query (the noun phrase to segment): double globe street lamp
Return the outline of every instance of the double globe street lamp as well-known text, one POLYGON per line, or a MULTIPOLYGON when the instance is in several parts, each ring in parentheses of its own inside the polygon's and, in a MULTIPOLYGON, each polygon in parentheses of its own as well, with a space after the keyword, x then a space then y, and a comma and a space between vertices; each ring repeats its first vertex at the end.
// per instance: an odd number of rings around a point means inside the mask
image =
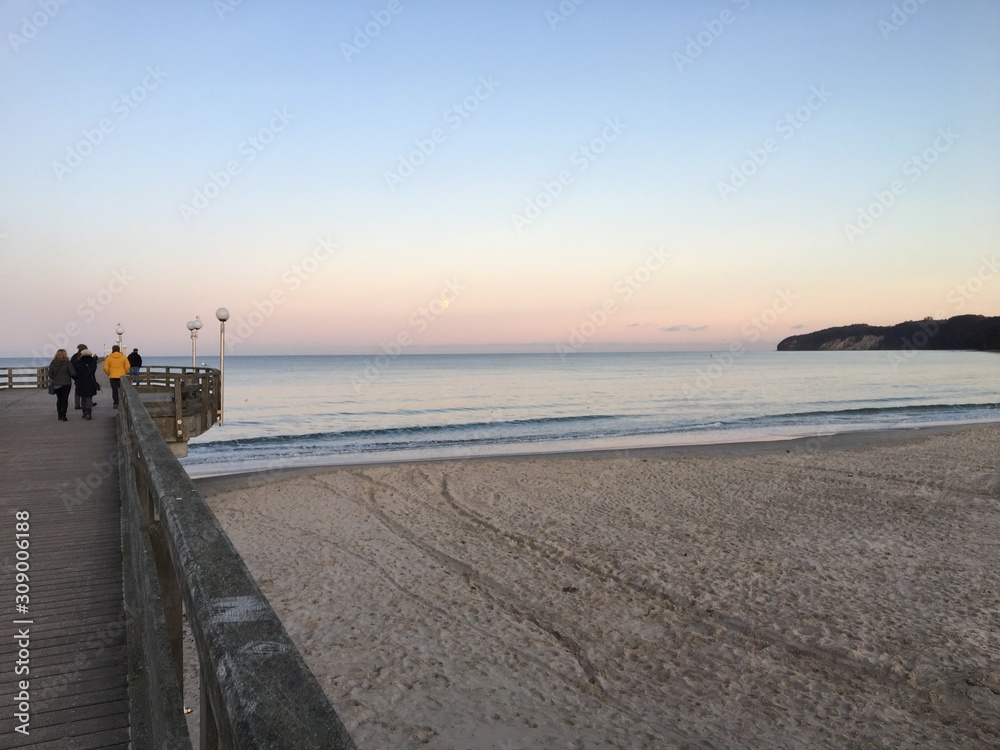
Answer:
POLYGON ((218 423, 221 427, 223 425, 224 405, 224 373, 225 351, 225 324, 231 315, 225 307, 219 307, 216 312, 216 316, 220 323, 220 393, 218 423))
POLYGON ((202 328, 203 323, 200 319, 200 315, 187 323, 187 327, 190 332, 191 337, 192 355, 192 368, 196 367, 196 357, 197 335, 198 330, 202 328))
MULTIPOLYGON (((220 323, 220 372, 218 424, 222 427, 224 418, 224 377, 225 355, 225 324, 231 315, 225 307, 219 307, 216 312, 216 316, 220 323)), ((194 320, 188 321, 187 326, 191 334, 192 348, 192 368, 197 367, 196 344, 198 331, 203 325, 199 315, 194 320)))

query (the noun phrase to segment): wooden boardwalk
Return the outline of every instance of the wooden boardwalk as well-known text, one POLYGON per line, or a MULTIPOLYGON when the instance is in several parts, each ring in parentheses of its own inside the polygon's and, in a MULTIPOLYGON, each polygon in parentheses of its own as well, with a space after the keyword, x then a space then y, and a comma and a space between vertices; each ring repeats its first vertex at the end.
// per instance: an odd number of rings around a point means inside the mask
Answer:
POLYGON ((56 419, 55 397, 42 390, 0 390, 0 597, 0 748, 30 748, 34 750, 89 750, 93 748, 129 748, 129 732, 126 631, 123 599, 119 477, 117 465, 116 422, 106 378, 98 371, 103 383, 90 421, 83 420, 70 399, 69 422, 56 419), (17 612, 17 513, 29 512, 30 567, 27 613, 17 612), (29 680, 28 735, 17 731, 20 680, 29 680), (24 661, 17 633, 28 629, 28 674, 17 674, 19 660, 24 661))

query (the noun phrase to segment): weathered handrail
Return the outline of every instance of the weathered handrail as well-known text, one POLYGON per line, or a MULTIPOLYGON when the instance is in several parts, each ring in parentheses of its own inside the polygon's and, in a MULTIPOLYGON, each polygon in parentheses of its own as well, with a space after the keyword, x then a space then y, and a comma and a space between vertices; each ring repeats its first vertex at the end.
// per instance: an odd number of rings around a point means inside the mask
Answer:
MULTIPOLYGON (((188 441, 210 429, 221 417, 221 372, 215 368, 180 366, 155 366, 143 366, 136 377, 129 379, 137 382, 141 399, 161 434, 178 457, 186 455, 188 441)), ((0 389, 34 389, 47 387, 49 383, 48 365, 8 367, 0 368, 0 389)))
POLYGON ((161 434, 178 457, 186 455, 188 440, 205 432, 221 419, 221 375, 218 369, 199 367, 148 366, 142 368, 137 376, 129 379, 137 382, 141 399, 161 434))
MULTIPOLYGON (((170 644, 170 652, 146 663, 146 678, 155 669, 175 672, 173 683, 160 673, 158 687, 149 678, 144 707, 137 708, 136 715, 150 716, 148 736, 160 742, 175 742, 176 709, 170 708, 166 717, 159 704, 175 706, 177 697, 161 702, 159 692, 178 690, 183 681, 182 600, 197 649, 201 678, 200 748, 286 748, 326 750, 355 750, 355 744, 215 516, 160 435, 134 387, 123 378, 118 423, 123 482, 128 482, 123 495, 123 514, 134 518, 123 544, 131 551, 126 557, 136 568, 125 575, 140 581, 154 559, 163 614, 162 627, 156 616, 142 618, 147 643, 170 644), (141 550, 148 538, 149 550, 141 550), (142 509, 134 519, 136 505, 142 509)), ((143 607, 155 604, 147 592, 143 607)), ((142 592, 142 582, 134 584, 142 592)))
MULTIPOLYGON (((178 376, 202 376, 208 373, 217 373, 217 369, 205 367, 175 366, 165 366, 153 365, 140 368, 140 374, 134 379, 140 381, 140 386, 169 387, 178 376)), ((47 386, 48 376, 48 364, 40 366, 29 365, 0 367, 0 389, 21 388, 38 388, 47 386)))
POLYGON ((133 441, 131 432, 119 426, 117 443, 120 480, 124 594, 127 626, 131 744, 133 748, 153 748, 167 750, 192 750, 191 740, 183 713, 183 701, 157 573, 158 567, 152 540, 160 531, 147 522, 148 509, 142 507, 142 498, 149 494, 139 490, 140 482, 134 465, 143 460, 133 441))
POLYGON ((0 368, 0 389, 14 389, 29 388, 34 389, 47 387, 49 382, 48 365, 42 367, 30 366, 9 366, 0 368))

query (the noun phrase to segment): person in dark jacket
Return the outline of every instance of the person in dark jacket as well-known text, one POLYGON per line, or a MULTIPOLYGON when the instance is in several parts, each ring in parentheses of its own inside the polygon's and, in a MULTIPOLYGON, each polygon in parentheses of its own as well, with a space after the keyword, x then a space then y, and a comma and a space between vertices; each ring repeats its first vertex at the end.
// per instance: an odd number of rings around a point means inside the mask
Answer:
POLYGON ((130 367, 130 372, 129 374, 133 381, 133 385, 138 386, 139 384, 137 379, 140 373, 140 369, 142 365, 142 359, 137 348, 134 348, 130 354, 127 357, 130 367))
POLYGON ((65 349, 58 349, 49 367, 49 376, 57 398, 57 416, 60 421, 68 421, 66 414, 68 406, 69 395, 75 373, 74 368, 70 361, 65 349))
MULTIPOLYGON (((70 359, 70 363, 76 368, 79 359, 83 350, 88 349, 87 344, 78 344, 77 350, 70 359)), ((74 388, 74 403, 76 411, 82 409, 80 394, 74 388)))
POLYGON ((100 388, 96 379, 97 359, 89 349, 84 349, 75 366, 76 376, 76 396, 82 401, 83 419, 92 420, 93 397, 100 388))

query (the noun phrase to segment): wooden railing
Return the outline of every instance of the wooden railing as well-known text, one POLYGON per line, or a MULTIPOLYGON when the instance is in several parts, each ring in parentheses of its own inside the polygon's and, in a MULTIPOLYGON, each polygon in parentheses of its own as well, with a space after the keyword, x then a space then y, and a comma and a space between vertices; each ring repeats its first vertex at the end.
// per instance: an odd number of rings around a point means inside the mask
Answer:
POLYGON ((221 383, 219 370, 200 367, 149 366, 141 368, 139 376, 129 379, 136 381, 141 400, 163 438, 172 445, 175 455, 186 456, 186 444, 189 439, 205 432, 219 421, 221 413, 221 383))
MULTIPOLYGON (((128 379, 136 381, 140 398, 161 435, 177 456, 186 456, 188 440, 205 432, 221 420, 221 376, 219 370, 205 367, 170 366, 147 366, 140 369, 138 376, 128 379)), ((0 367, 0 389, 28 389, 47 388, 49 381, 48 366, 0 367)))
POLYGON ((200 664, 200 747, 204 750, 219 748, 275 748, 354 750, 355 744, 214 515, 160 435, 135 388, 123 378, 118 423, 124 557, 126 561, 126 607, 129 614, 130 691, 134 748, 191 748, 182 712, 183 656, 182 608, 186 612, 200 664))
POLYGON ((48 366, 41 367, 31 366, 20 366, 16 367, 6 367, 0 368, 0 389, 16 389, 27 388, 34 389, 47 387, 49 382, 48 366))

